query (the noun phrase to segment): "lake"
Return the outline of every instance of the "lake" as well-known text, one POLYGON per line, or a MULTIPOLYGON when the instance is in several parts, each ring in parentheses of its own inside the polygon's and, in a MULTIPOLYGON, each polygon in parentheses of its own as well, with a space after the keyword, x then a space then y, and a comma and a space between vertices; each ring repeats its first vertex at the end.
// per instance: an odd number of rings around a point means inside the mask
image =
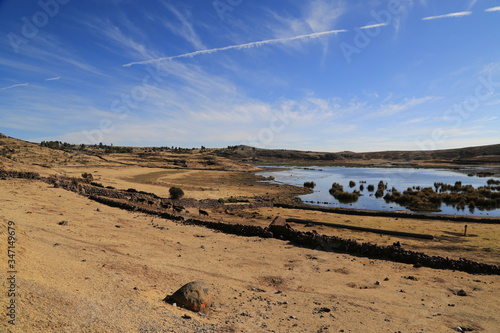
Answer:
MULTIPOLYGON (((269 171, 259 172, 258 175, 269 177, 274 177, 273 183, 301 186, 308 180, 317 183, 313 193, 299 196, 306 203, 329 207, 338 207, 360 209, 391 211, 409 210, 395 203, 388 203, 382 198, 375 198, 374 192, 369 192, 366 187, 371 184, 376 187, 381 180, 386 183, 389 190, 393 187, 402 192, 408 188, 416 186, 425 187, 434 187, 434 182, 439 182, 452 185, 459 180, 464 185, 471 185, 475 188, 487 185, 487 179, 500 180, 498 177, 471 177, 467 175, 467 169, 457 170, 439 169, 403 168, 376 168, 346 167, 312 167, 308 168, 298 167, 291 167, 283 170, 283 167, 276 167, 276 171, 269 171), (329 190, 334 182, 343 185, 345 191, 351 192, 360 189, 360 181, 366 182, 359 198, 356 203, 346 204, 341 203, 330 194, 329 190), (356 186, 352 188, 348 187, 350 181, 356 182, 356 186)), ((441 214, 459 215, 490 216, 500 217, 500 209, 490 210, 482 210, 476 209, 472 211, 467 208, 463 210, 458 210, 451 206, 447 206, 443 203, 441 207, 441 214)), ((274 168, 265 166, 269 170, 274 168)))

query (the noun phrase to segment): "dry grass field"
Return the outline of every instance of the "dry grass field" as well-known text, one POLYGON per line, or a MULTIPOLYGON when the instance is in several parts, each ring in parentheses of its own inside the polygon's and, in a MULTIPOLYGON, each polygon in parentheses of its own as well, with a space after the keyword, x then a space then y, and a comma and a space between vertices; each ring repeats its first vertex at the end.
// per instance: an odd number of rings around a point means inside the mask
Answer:
MULTIPOLYGON (((7 251, 9 231, 15 231, 15 296, 0 298, 4 314, 11 298, 16 302, 15 325, 9 324, 6 314, 0 320, 0 331, 5 332, 456 332, 459 328, 473 332, 500 332, 500 278, 496 275, 476 275, 450 270, 441 270, 302 247, 280 239, 236 236, 197 226, 189 226, 143 213, 127 211, 97 203, 88 198, 38 180, 0 179, 0 265, 2 294, 6 295, 10 287, 7 251), (165 303, 162 299, 186 283, 198 280, 213 286, 216 304, 203 315, 165 303), (466 296, 457 296, 459 290, 465 290, 466 296), (15 222, 8 230, 9 221, 15 222)), ((186 167, 161 167, 161 159, 174 160, 181 158, 174 153, 162 152, 152 165, 140 165, 137 155, 100 157, 51 150, 27 143, 1 140, 0 147, 17 147, 9 158, 0 157, 0 168, 38 172, 42 175, 52 175, 80 177, 82 173, 92 173, 94 181, 120 189, 133 188, 167 198, 170 186, 180 186, 191 199, 247 198, 251 202, 255 196, 270 198, 291 198, 305 189, 265 183, 251 172, 255 167, 218 156, 210 156, 216 162, 203 165, 207 152, 196 152, 186 167)), ((208 209, 207 220, 266 226, 277 216, 401 231, 430 234, 436 237, 432 240, 422 240, 328 227, 291 224, 293 228, 383 245, 399 241, 404 248, 442 257, 463 258, 496 265, 500 264, 500 224, 468 223, 468 236, 463 236, 464 223, 457 222, 347 215, 271 207, 239 209, 228 215, 223 209, 208 209)), ((198 211, 187 207, 181 216, 198 218, 198 211)))

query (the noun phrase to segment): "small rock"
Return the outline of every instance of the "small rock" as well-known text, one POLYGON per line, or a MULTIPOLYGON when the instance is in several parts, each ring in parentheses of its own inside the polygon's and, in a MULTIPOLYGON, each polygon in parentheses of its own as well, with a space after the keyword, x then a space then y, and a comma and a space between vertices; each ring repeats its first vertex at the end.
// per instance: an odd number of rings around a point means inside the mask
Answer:
POLYGON ((185 319, 191 319, 192 317, 188 315, 185 314, 180 318, 185 319))
POLYGON ((467 296, 467 293, 462 289, 461 289, 455 294, 458 296, 467 296))
POLYGON ((417 281, 418 281, 418 278, 417 278, 413 276, 404 276, 403 278, 410 280, 417 281))
POLYGON ((63 221, 58 222, 58 225, 65 226, 69 225, 68 224, 68 221, 63 220, 63 221))
POLYGON ((375 285, 379 285, 382 283, 379 281, 377 281, 376 280, 375 285))
POLYGON ((331 309, 327 307, 320 307, 313 309, 317 312, 315 313, 326 313, 331 312, 331 309))

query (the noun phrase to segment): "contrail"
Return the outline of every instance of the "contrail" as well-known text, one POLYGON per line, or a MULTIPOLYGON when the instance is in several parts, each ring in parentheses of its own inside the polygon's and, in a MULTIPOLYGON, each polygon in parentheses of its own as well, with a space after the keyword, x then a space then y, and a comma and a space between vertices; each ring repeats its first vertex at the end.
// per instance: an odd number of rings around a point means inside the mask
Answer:
POLYGON ((370 29, 379 27, 386 26, 389 24, 387 23, 380 23, 378 24, 367 25, 365 26, 359 28, 361 29, 370 29))
POLYGON ((485 12, 489 12, 500 11, 500 6, 496 6, 498 7, 494 7, 486 9, 485 12))
POLYGON ((17 87, 26 86, 30 84, 28 83, 22 83, 20 84, 16 84, 9 86, 1 88, 0 89, 1 90, 5 90, 17 87))
POLYGON ((460 12, 452 13, 436 16, 431 16, 422 18, 422 20, 431 20, 444 18, 455 17, 460 17, 470 15, 473 13, 470 11, 463 11, 465 12, 460 12))
POLYGON ((331 30, 327 31, 314 33, 292 37, 284 38, 273 39, 248 43, 217 48, 202 50, 197 51, 169 57, 166 57, 130 63, 122 65, 124 67, 129 67, 133 65, 141 65, 159 62, 169 60, 192 57, 204 54, 209 54, 221 51, 224 51, 234 49, 238 50, 247 48, 258 47, 265 45, 265 44, 280 43, 296 40, 309 39, 313 39, 318 38, 322 36, 344 32, 349 30, 331 30))

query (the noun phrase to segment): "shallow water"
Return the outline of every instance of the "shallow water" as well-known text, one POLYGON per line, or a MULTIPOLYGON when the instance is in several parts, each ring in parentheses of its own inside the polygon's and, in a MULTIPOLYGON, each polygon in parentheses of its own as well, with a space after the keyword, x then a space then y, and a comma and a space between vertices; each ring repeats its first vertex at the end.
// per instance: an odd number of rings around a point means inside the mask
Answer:
MULTIPOLYGON (((475 187, 485 186, 488 179, 500 179, 496 177, 469 177, 466 173, 458 171, 443 169, 390 168, 329 167, 313 167, 309 168, 291 167, 285 170, 261 172, 257 174, 267 177, 272 176, 276 179, 271 182, 302 186, 307 181, 315 181, 314 193, 299 196, 304 202, 329 207, 339 207, 361 209, 390 211, 403 210, 407 209, 395 203, 388 203, 382 198, 375 198, 374 192, 369 192, 366 187, 371 184, 376 187, 381 180, 386 183, 389 190, 393 187, 402 192, 409 187, 419 186, 423 187, 434 187, 434 182, 439 182, 452 185, 459 180, 464 185, 471 185, 475 187), (357 202, 350 204, 343 204, 330 195, 329 190, 335 181, 343 186, 345 191, 359 190, 360 181, 366 181, 362 193, 357 202), (351 180, 356 182, 356 186, 352 188, 348 187, 351 180)), ((458 210, 453 207, 442 204, 440 214, 484 216, 495 216, 500 217, 500 209, 487 211, 476 209, 472 212, 467 208, 463 210, 458 210)))

